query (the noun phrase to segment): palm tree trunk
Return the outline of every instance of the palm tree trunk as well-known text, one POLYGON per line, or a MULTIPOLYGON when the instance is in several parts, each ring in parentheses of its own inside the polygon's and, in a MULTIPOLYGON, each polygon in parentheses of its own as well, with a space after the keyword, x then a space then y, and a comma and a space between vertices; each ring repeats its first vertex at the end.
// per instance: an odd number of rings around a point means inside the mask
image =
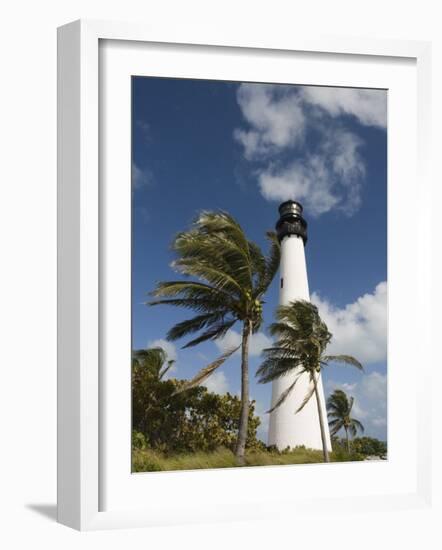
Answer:
POLYGON ((251 322, 246 320, 243 327, 242 342, 241 365, 241 409, 239 423, 238 436, 236 444, 235 453, 237 460, 239 464, 244 464, 244 457, 248 428, 249 406, 249 371, 248 366, 249 346, 249 342, 251 331, 251 322))
POLYGON ((318 414, 320 426, 321 437, 323 449, 324 462, 330 462, 327 445, 324 423, 322 413, 320 400, 317 386, 317 382, 315 374, 313 374, 313 382, 318 414))
POLYGON ((345 427, 346 439, 347 448, 347 452, 350 453, 350 445, 349 440, 348 429, 349 428, 345 427))

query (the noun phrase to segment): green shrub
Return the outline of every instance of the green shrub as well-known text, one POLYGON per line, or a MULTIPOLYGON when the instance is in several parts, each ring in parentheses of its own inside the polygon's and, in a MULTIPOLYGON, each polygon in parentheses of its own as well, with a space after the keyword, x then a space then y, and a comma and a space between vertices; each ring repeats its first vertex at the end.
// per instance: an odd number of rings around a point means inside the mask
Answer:
POLYGON ((365 456, 373 456, 386 457, 387 453, 387 443, 379 440, 375 438, 365 436, 363 437, 356 438, 352 441, 351 445, 355 452, 357 452, 365 456))
MULTIPOLYGON (((167 454, 188 453, 202 451, 210 452, 222 447, 233 449, 237 438, 241 401, 237 396, 229 394, 220 395, 209 391, 204 386, 198 386, 179 393, 175 392, 184 382, 176 379, 162 380, 158 364, 134 358, 132 369, 132 412, 134 436, 132 445, 137 449, 150 448, 167 454)), ((257 429, 261 421, 255 414, 255 402, 251 401, 250 406, 246 449, 261 449, 265 446, 257 438, 257 429)))
POLYGON ((133 449, 142 450, 146 449, 148 447, 148 443, 146 437, 143 433, 133 430, 132 433, 132 447, 133 449))
POLYGON ((373 456, 386 457, 387 451, 387 444, 377 439, 365 436, 364 437, 356 438, 350 441, 350 453, 347 449, 347 443, 344 438, 332 437, 332 442, 333 454, 342 461, 357 460, 363 460, 368 456, 373 456))

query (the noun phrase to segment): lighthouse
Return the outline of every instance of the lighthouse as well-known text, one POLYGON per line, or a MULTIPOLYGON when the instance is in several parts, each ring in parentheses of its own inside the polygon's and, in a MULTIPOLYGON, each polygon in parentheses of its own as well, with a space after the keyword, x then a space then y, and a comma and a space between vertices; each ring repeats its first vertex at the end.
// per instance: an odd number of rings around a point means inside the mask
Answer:
MULTIPOLYGON (((315 396, 311 398, 301 411, 295 414, 311 387, 311 383, 308 373, 298 374, 295 369, 292 373, 274 380, 272 384, 272 408, 280 396, 293 382, 295 378, 300 376, 294 389, 285 401, 270 414, 268 445, 274 445, 281 450, 288 447, 293 448, 301 445, 313 449, 322 449, 322 444, 318 414, 315 396)), ((277 236, 281 246, 280 278, 279 305, 286 305, 297 300, 310 300, 305 254, 304 248, 307 242, 307 223, 302 215, 303 209, 302 205, 296 201, 288 200, 279 206, 280 217, 276 225, 277 236)), ((327 448, 331 452, 331 446, 322 381, 319 374, 318 389, 321 405, 322 415, 326 431, 327 448)))

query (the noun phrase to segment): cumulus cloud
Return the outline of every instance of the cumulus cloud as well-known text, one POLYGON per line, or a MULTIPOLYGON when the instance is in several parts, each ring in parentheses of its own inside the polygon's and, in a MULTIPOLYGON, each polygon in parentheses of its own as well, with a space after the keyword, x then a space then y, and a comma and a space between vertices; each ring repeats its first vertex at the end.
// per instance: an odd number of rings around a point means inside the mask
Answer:
POLYGON ((362 177, 365 172, 365 166, 359 151, 361 140, 355 135, 349 132, 341 130, 329 133, 329 137, 321 145, 316 154, 308 154, 300 160, 297 160, 286 166, 275 168, 271 167, 258 172, 259 187, 263 196, 269 200, 284 201, 295 197, 303 203, 312 215, 320 215, 334 208, 339 208, 347 214, 352 214, 357 210, 360 204, 360 194, 362 177))
POLYGON ((361 124, 369 126, 376 126, 382 128, 386 128, 387 122, 387 96, 385 90, 344 88, 317 86, 300 87, 300 92, 301 96, 305 102, 318 107, 322 109, 334 117, 344 114, 354 116, 361 124))
POLYGON ((385 360, 387 352, 387 282, 381 282, 376 287, 373 293, 368 293, 360 297, 356 301, 341 308, 336 307, 326 299, 314 292, 311 298, 312 302, 316 304, 322 317, 328 326, 333 338, 327 351, 334 354, 343 353, 353 355, 363 363, 367 364, 385 360))
MULTIPOLYGON (((252 335, 249 342, 249 356, 259 356, 264 348, 270 347, 272 343, 271 339, 261 332, 252 335)), ((242 337, 237 331, 230 329, 224 337, 215 340, 215 343, 219 350, 223 353, 241 344, 242 337)), ((241 353, 239 349, 236 353, 237 354, 241 353)))
POLYGON ((254 171, 261 193, 268 200, 280 201, 290 199, 302 200, 312 215, 319 215, 336 208, 351 216, 360 206, 362 186, 365 174, 365 164, 361 153, 364 143, 354 132, 348 131, 338 117, 342 115, 352 115, 361 124, 386 128, 386 92, 381 90, 360 90, 344 88, 329 88, 306 86, 289 86, 258 84, 243 84, 238 88, 237 100, 247 127, 235 129, 233 138, 243 146, 245 159, 254 163, 254 171), (314 136, 307 142, 308 135, 314 136))
POLYGON ((238 90, 237 99, 243 115, 252 129, 245 131, 237 128, 234 133, 235 139, 243 145, 245 157, 250 160, 260 155, 265 155, 279 148, 283 148, 294 144, 304 138, 304 131, 305 119, 298 94, 294 93, 291 87, 271 85, 242 84, 238 90))
POLYGON ((352 416, 361 421, 364 426, 366 434, 385 440, 387 436, 387 375, 374 370, 371 374, 363 375, 359 381, 352 384, 340 383, 330 380, 325 383, 325 388, 330 395, 336 389, 341 389, 354 398, 354 403, 352 411, 352 416))
POLYGON ((206 381, 201 384, 206 387, 209 391, 221 394, 227 393, 229 388, 228 381, 223 371, 215 371, 206 381))

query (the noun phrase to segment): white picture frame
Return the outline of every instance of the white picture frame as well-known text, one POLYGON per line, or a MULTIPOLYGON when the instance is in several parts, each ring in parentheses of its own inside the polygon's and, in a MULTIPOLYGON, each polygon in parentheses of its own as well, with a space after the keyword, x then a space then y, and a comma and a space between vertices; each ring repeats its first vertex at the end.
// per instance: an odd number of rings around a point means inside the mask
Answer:
MULTIPOLYGON (((186 48, 190 45, 211 48, 229 48, 229 54, 266 51, 281 56, 288 52, 308 52, 312 54, 338 56, 365 56, 383 59, 411 59, 416 65, 417 99, 417 164, 419 191, 415 212, 418 222, 419 264, 414 274, 419 293, 416 307, 423 313, 430 311, 431 278, 430 267, 431 237, 429 212, 426 205, 431 204, 431 188, 428 171, 429 129, 431 107, 429 99, 430 47, 429 43, 335 37, 314 39, 296 34, 289 40, 285 39, 269 44, 264 37, 244 40, 226 33, 225 38, 214 43, 201 32, 188 37, 185 30, 165 37, 141 25, 112 22, 78 21, 59 28, 58 40, 58 183, 59 187, 58 256, 59 289, 58 306, 58 522, 82 530, 208 521, 268 517, 268 510, 264 511, 265 493, 261 500, 252 500, 244 512, 232 505, 229 511, 223 503, 214 514, 205 501, 197 508, 168 510, 164 507, 115 505, 109 510, 103 510, 101 485, 104 479, 102 454, 106 447, 102 442, 101 423, 103 389, 100 384, 101 282, 102 275, 100 221, 101 198, 100 187, 100 109, 99 79, 100 41, 123 41, 127 44, 160 43, 186 48)), ((431 496, 430 433, 425 420, 430 414, 430 404, 424 390, 430 376, 430 361, 422 364, 422 375, 416 386, 417 407, 415 416, 417 435, 415 463, 416 482, 412 491, 340 496, 341 506, 353 507, 355 502, 364 511, 428 506, 431 496)), ((302 498, 302 513, 311 513, 330 505, 330 496, 318 489, 312 499, 302 498)), ((207 471, 195 481, 202 486, 210 476, 224 479, 225 473, 207 471)), ((425 346, 426 323, 429 316, 424 314, 420 345, 425 346)), ((277 476, 280 482, 288 470, 277 468, 268 476, 277 476)), ((230 471, 229 475, 253 478, 249 471, 230 471)), ((285 501, 291 511, 301 503, 287 496, 285 501)), ((156 485, 165 484, 166 476, 191 475, 184 473, 163 475, 156 485)))

